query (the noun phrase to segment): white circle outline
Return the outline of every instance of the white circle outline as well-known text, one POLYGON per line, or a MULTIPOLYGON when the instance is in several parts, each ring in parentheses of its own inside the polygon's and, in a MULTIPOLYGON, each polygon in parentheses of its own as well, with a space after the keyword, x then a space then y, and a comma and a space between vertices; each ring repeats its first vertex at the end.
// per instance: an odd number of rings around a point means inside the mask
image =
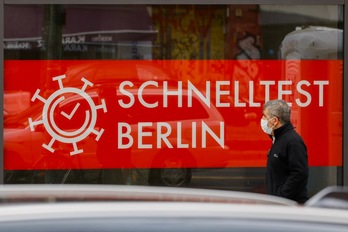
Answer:
POLYGON ((86 127, 87 129, 87 125, 90 118, 89 111, 86 110, 86 115, 84 124, 77 130, 72 132, 68 132, 60 129, 56 124, 54 118, 54 112, 56 107, 59 103, 65 99, 64 95, 63 97, 62 95, 60 98, 55 101, 50 109, 49 116, 49 122, 51 122, 53 128, 59 133, 65 136, 74 136, 81 133, 86 127))
MULTIPOLYGON (((59 89, 50 95, 50 96, 46 101, 43 108, 42 117, 43 122, 44 126, 49 134, 55 139, 62 142, 67 143, 73 143, 78 142, 82 140, 88 136, 92 131, 96 123, 97 116, 96 113, 96 107, 93 101, 89 95, 85 92, 80 89, 71 87, 59 89), (64 93, 74 93, 79 95, 85 99, 89 105, 91 110, 91 114, 89 126, 87 128, 85 123, 78 131, 86 129, 81 135, 71 138, 66 138, 61 136, 54 131, 48 121, 48 115, 50 115, 51 120, 54 122, 52 115, 53 115, 54 109, 49 112, 49 108, 55 98, 64 93)), ((54 103, 52 104, 57 105, 62 100, 60 100, 63 96, 57 99, 58 103, 56 104, 54 103)), ((86 117, 89 117, 89 114, 86 114, 86 117)), ((69 134, 71 132, 65 132, 69 134)))

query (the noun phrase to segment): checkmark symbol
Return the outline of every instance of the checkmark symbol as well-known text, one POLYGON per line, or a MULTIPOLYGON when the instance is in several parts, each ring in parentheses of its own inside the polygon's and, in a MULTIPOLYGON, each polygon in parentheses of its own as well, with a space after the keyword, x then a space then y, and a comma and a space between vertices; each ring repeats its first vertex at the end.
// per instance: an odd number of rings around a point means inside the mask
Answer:
POLYGON ((80 103, 77 103, 74 108, 70 114, 64 113, 66 112, 61 111, 61 114, 65 117, 70 120, 73 116, 79 107, 80 103))

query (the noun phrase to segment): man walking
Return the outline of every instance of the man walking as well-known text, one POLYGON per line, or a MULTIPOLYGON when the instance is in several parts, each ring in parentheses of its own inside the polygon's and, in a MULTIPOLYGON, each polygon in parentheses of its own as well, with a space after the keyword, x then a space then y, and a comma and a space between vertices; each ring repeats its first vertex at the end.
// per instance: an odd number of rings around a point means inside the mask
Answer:
POLYGON ((263 116, 261 120, 261 127, 264 132, 270 136, 273 140, 272 146, 268 153, 266 180, 266 189, 268 194, 287 198, 296 201, 301 204, 308 200, 307 181, 308 183, 308 158, 306 145, 300 135, 295 130, 290 121, 290 117, 291 111, 289 105, 283 100, 272 100, 265 103, 263 107, 263 116))

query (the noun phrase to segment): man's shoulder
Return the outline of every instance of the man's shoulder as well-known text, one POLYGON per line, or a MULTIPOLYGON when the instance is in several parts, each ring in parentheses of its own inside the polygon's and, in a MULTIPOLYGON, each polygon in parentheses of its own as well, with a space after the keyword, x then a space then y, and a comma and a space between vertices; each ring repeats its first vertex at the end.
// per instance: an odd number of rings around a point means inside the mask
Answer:
POLYGON ((301 135, 294 129, 292 130, 286 131, 280 138, 284 143, 288 143, 292 144, 297 143, 304 143, 304 141, 301 135))

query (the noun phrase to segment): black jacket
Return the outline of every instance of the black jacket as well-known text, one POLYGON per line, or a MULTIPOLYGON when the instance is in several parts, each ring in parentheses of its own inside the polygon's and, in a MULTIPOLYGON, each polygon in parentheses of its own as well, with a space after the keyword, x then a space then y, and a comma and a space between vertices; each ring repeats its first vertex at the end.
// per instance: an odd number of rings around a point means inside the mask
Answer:
POLYGON ((303 203, 308 199, 307 185, 308 177, 308 158, 306 145, 301 137, 294 129, 293 125, 290 123, 282 126, 274 131, 274 142, 268 154, 266 179, 267 193, 273 195, 283 197, 303 203))

